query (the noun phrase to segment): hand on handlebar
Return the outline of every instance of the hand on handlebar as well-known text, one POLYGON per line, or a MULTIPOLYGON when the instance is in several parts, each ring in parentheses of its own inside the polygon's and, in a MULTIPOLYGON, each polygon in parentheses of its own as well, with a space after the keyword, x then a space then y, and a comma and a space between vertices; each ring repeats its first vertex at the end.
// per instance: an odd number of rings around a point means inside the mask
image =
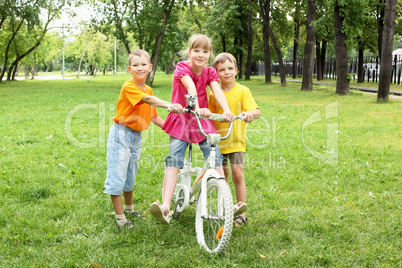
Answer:
POLYGON ((247 112, 244 112, 242 113, 243 119, 246 123, 248 123, 252 122, 254 118, 252 114, 247 112))
POLYGON ((224 113, 222 114, 223 116, 223 120, 224 118, 223 122, 229 123, 233 121, 235 117, 232 113, 224 113))
POLYGON ((171 104, 168 109, 170 111, 174 113, 175 113, 179 114, 183 112, 183 108, 180 104, 174 103, 176 104, 171 104))
POLYGON ((202 119, 209 118, 212 114, 209 109, 205 108, 200 108, 202 109, 196 109, 195 112, 197 112, 202 119))

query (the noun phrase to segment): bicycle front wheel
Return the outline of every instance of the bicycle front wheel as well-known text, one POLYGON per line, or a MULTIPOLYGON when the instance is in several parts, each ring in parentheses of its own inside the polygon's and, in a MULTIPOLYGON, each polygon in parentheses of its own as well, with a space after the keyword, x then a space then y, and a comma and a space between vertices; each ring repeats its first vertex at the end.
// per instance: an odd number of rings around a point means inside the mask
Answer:
POLYGON ((202 202, 200 201, 201 189, 197 200, 196 223, 197 242, 209 252, 214 253, 222 253, 226 248, 229 242, 233 226, 233 204, 232 197, 229 186, 224 179, 210 178, 207 183, 207 199, 206 201, 207 215, 201 215, 202 207, 202 202))

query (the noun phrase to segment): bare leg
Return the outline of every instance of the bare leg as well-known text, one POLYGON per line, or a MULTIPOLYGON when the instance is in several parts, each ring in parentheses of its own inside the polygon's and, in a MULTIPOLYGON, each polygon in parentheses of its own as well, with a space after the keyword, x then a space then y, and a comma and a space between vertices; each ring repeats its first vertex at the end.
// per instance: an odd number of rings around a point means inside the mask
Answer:
POLYGON ((122 200, 121 195, 110 195, 111 197, 112 202, 116 215, 120 215, 124 214, 123 208, 122 205, 122 200))
POLYGON ((133 205, 133 190, 129 191, 131 192, 123 192, 124 200, 124 204, 127 205, 133 205))
POLYGON ((166 167, 164 181, 162 198, 162 202, 165 208, 167 208, 165 211, 165 215, 167 215, 169 211, 171 203, 174 193, 176 187, 178 174, 179 172, 179 168, 177 167, 166 167))
POLYGON ((229 165, 223 165, 224 176, 226 180, 227 184, 228 182, 228 181, 230 174, 229 165))
MULTIPOLYGON (((243 168, 243 164, 233 164, 235 165, 231 165, 232 173, 232 179, 234 183, 235 187, 236 196, 237 202, 247 203, 246 202, 246 186, 244 178, 243 168)), ((245 213, 242 213, 241 216, 245 217, 245 213)))

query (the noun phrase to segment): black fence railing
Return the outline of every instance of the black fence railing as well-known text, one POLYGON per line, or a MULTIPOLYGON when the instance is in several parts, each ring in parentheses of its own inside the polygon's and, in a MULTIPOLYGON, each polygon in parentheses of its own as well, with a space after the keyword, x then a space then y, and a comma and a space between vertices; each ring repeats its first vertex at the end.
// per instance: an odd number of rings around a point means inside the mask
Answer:
MULTIPOLYGON (((380 71, 380 61, 378 57, 366 57, 363 64, 363 76, 365 82, 378 82, 379 75, 380 71)), ((402 61, 402 55, 394 55, 392 62, 393 69, 392 73, 391 82, 398 85, 401 85, 402 61)), ((336 80, 336 64, 335 59, 329 59, 324 63, 323 77, 326 79, 331 79, 336 80)), ((357 80, 358 66, 358 58, 348 58, 348 72, 353 80, 357 80)), ((265 68, 264 63, 252 63, 252 75, 265 75, 265 68)), ((284 61, 285 72, 287 76, 293 76, 293 62, 284 61)), ((299 60, 297 63, 297 77, 301 77, 303 72, 303 61, 299 60)), ((274 61, 271 65, 271 73, 277 75, 279 74, 279 64, 274 61)), ((317 65, 314 59, 314 69, 313 76, 317 77, 317 65)))

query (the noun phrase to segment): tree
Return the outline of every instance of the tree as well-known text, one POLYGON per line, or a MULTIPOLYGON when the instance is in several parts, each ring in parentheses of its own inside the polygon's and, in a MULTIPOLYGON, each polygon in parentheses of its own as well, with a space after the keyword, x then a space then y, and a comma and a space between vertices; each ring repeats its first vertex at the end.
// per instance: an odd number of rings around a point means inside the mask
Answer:
POLYGON ((382 47, 381 64, 378 90, 377 99, 379 101, 388 101, 389 97, 389 93, 391 80, 392 70, 392 58, 393 42, 395 25, 396 11, 396 0, 387 0, 386 3, 384 17, 384 30, 383 34, 382 47))
POLYGON ((168 21, 172 14, 173 10, 175 6, 175 0, 163 0, 162 20, 162 24, 161 31, 157 34, 156 38, 155 43, 154 53, 152 54, 151 61, 153 65, 153 68, 150 74, 149 79, 149 84, 152 85, 158 62, 163 39, 165 35, 168 21))
POLYGON ((340 0, 335 0, 334 13, 334 26, 335 46, 336 68, 336 77, 337 75, 336 84, 336 94, 343 95, 349 95, 349 83, 347 73, 348 62, 347 55, 346 40, 346 36, 344 32, 343 24, 345 19, 343 11, 344 6, 340 4, 340 0))
POLYGON ((307 11, 307 21, 306 26, 307 34, 307 38, 305 46, 304 55, 303 74, 301 90, 313 90, 313 71, 315 38, 315 29, 312 24, 315 20, 315 0, 308 0, 307 11))
MULTIPOLYGON (((286 76, 283 64, 282 52, 279 46, 276 38, 270 26, 269 20, 270 16, 270 0, 259 0, 260 16, 261 16, 264 30, 264 51, 269 49, 269 39, 267 39, 268 35, 272 41, 274 47, 278 58, 280 78, 281 82, 281 86, 286 86, 286 76)), ((267 61, 265 64, 267 67, 267 61)), ((269 65, 271 63, 269 62, 268 62, 269 65)), ((266 67, 266 72, 267 72, 267 68, 266 67)), ((266 54, 268 53, 267 51, 266 54)), ((269 70, 270 72, 270 67, 269 70)), ((267 83, 267 78, 266 81, 267 83)))
POLYGON ((294 26, 293 50, 293 55, 292 74, 293 78, 297 78, 297 64, 298 52, 299 42, 300 30, 300 26, 303 20, 302 16, 305 14, 300 10, 303 8, 304 1, 299 1, 297 0, 291 3, 295 6, 293 14, 294 26))
POLYGON ((315 35, 316 43, 316 52, 317 74, 317 81, 323 80, 324 76, 325 68, 325 64, 328 44, 332 45, 334 40, 334 30, 333 13, 333 9, 330 4, 328 0, 316 0, 316 22, 314 23, 316 36, 315 35))
POLYGON ((383 41, 382 42, 383 36, 384 21, 385 11, 385 4, 386 0, 378 0, 377 5, 377 18, 378 36, 378 52, 381 58, 382 51, 382 47, 383 41))
POLYGON ((35 50, 41 43, 45 35, 49 29, 50 22, 54 20, 58 15, 61 9, 65 4, 65 0, 28 0, 19 5, 19 1, 8 14, 9 16, 2 23, 7 23, 9 32, 7 48, 5 49, 4 64, 3 69, 0 75, 0 81, 1 83, 5 73, 7 70, 7 80, 13 80, 17 71, 19 62, 35 50), (28 43, 24 44, 24 51, 17 51, 13 58, 14 61, 8 67, 9 54, 11 45, 15 42, 16 37, 21 29, 26 29, 29 33, 32 43, 28 43), (43 14, 45 18, 43 22, 39 20, 39 14, 43 14), (43 9, 39 8, 40 5, 43 9))
POLYGON ((252 63, 252 59, 253 41, 253 29, 252 25, 253 15, 252 8, 253 0, 248 0, 249 5, 248 9, 247 18, 247 45, 247 56, 246 65, 245 80, 250 80, 252 63))

